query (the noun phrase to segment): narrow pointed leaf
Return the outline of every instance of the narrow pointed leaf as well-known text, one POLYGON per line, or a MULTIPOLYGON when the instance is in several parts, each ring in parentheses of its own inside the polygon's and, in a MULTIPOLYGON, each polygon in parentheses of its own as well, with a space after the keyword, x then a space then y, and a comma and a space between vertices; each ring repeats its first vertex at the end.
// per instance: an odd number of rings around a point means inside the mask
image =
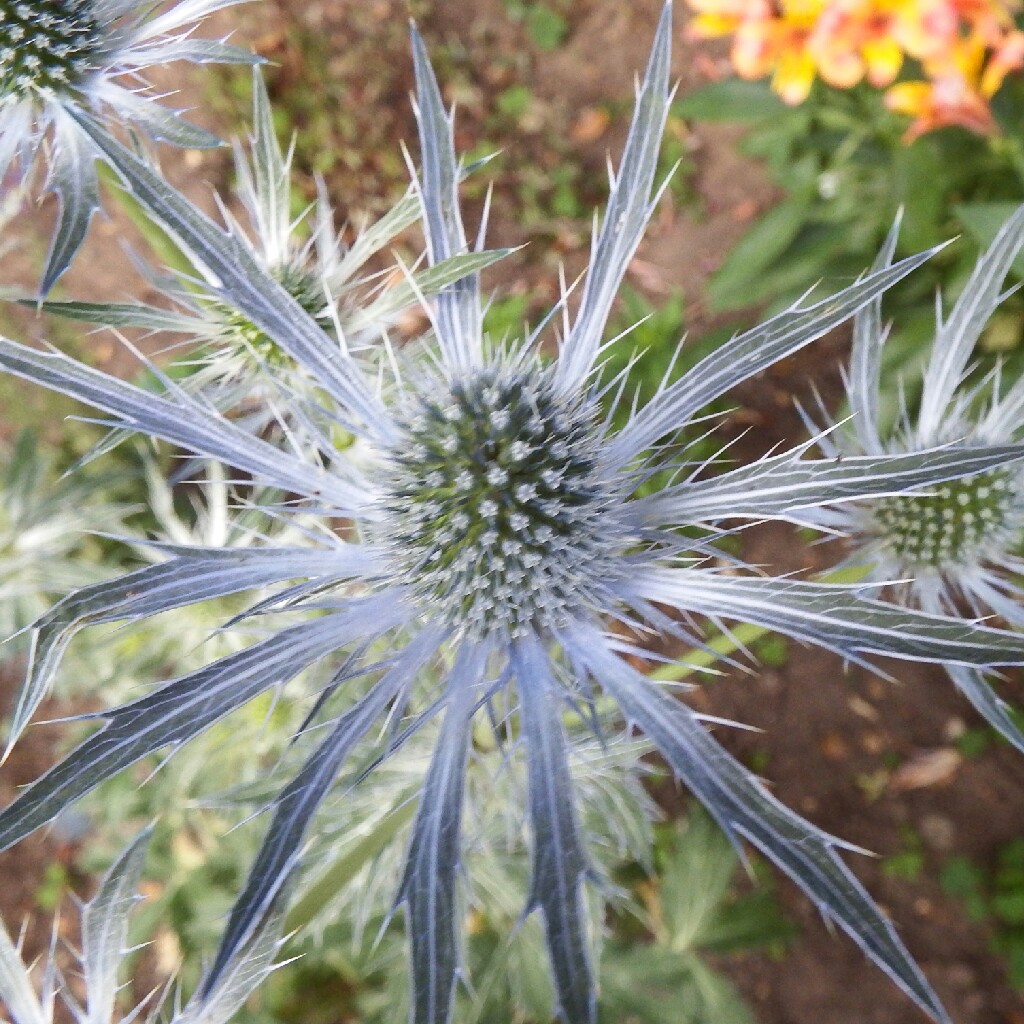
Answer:
POLYGON ((210 986, 202 984, 180 1013, 172 1017, 171 1024, 221 1024, 232 1019, 248 998, 276 967, 276 958, 282 944, 281 932, 291 888, 286 885, 281 889, 255 925, 246 941, 238 948, 221 970, 216 984, 210 986))
POLYGON ((561 718, 562 709, 545 651, 536 639, 522 641, 513 652, 513 664, 519 686, 523 735, 528 768, 530 817, 533 837, 530 907, 540 908, 544 919, 548 951, 554 975, 560 1019, 570 1024, 593 1024, 596 1020, 596 997, 582 888, 587 869, 587 860, 581 840, 561 718))
POLYGON ((347 330, 354 333, 376 324, 386 323, 399 313, 417 302, 419 295, 427 297, 442 292, 470 275, 476 274, 503 259, 514 250, 508 249, 498 249, 463 254, 453 257, 412 275, 412 280, 403 280, 387 290, 377 299, 346 318, 343 325, 347 330))
POLYGON ((23 962, 18 950, 5 929, 4 923, 0 919, 0 1000, 5 1006, 12 1020, 12 1024, 51 1024, 51 1015, 45 1013, 33 988, 28 970, 23 962))
MULTIPOLYGON (((853 425, 865 453, 878 453, 883 450, 878 431, 878 413, 882 347, 885 339, 882 317, 882 296, 878 295, 857 313, 854 320, 851 360, 851 383, 849 389, 850 403, 854 418, 853 425)), ((871 269, 878 272, 892 265, 897 243, 901 219, 898 215, 871 269)))
POLYGON ((138 569, 114 580, 101 582, 84 588, 61 600, 32 627, 32 649, 26 680, 14 711, 7 747, 9 751, 48 692, 66 648, 77 631, 89 625, 126 619, 136 620, 180 607, 298 577, 343 578, 369 565, 366 553, 355 548, 342 547, 335 549, 270 548, 266 549, 194 549, 162 563, 138 569))
POLYGON ((374 601, 371 615, 363 608, 296 625, 188 675, 166 683, 147 696, 103 713, 105 723, 51 770, 19 794, 18 798, 0 813, 0 849, 6 849, 60 813, 67 806, 125 768, 157 750, 184 743, 270 687, 289 680, 312 663, 357 638, 383 630, 401 620, 401 614, 374 601))
POLYGON ((296 458, 255 437, 179 390, 173 400, 154 394, 82 364, 59 353, 38 351, 0 337, 0 368, 116 416, 123 427, 177 444, 197 454, 205 455, 252 474, 259 480, 277 488, 309 496, 320 494, 347 509, 358 507, 366 497, 351 487, 334 471, 328 473, 296 458))
POLYGON ((958 689, 984 718, 1002 737, 1019 751, 1024 754, 1024 735, 1010 712, 1010 705, 999 696, 980 671, 976 669, 947 663, 946 670, 958 689))
POLYGON ((665 435, 683 427, 692 416, 734 386, 797 351, 842 323, 866 304, 921 265, 936 252, 937 248, 907 258, 883 270, 870 273, 851 286, 809 307, 793 307, 729 341, 704 358, 672 385, 665 388, 639 411, 610 444, 609 458, 612 465, 622 465, 649 448, 665 435))
POLYGON ((574 647, 579 658, 618 704, 623 714, 649 737, 672 768, 734 840, 741 836, 755 845, 812 898, 821 913, 841 926, 878 966, 927 1013, 942 1024, 950 1023, 940 1001, 887 920, 865 889, 834 851, 845 844, 790 811, 763 788, 753 775, 710 736, 691 710, 666 694, 608 650, 599 637, 580 640, 574 647))
MULTIPOLYGON (((419 188, 429 259, 432 266, 469 252, 459 207, 458 186, 460 177, 458 161, 455 154, 451 119, 445 111, 438 86, 421 37, 414 26, 411 33, 416 85, 417 119, 422 156, 422 178, 419 188)), ((466 370, 478 364, 482 354, 482 319, 478 274, 472 271, 438 291, 436 304, 438 342, 445 358, 453 369, 466 370)))
POLYGON ((962 380, 975 345, 990 317, 999 304, 1005 278, 1018 254, 1024 246, 1024 204, 1002 227, 988 249, 982 254, 953 309, 943 325, 935 341, 937 356, 931 360, 925 374, 918 423, 918 434, 925 438, 940 436, 950 400, 962 380))
POLYGON ((931 614, 862 596, 860 588, 775 578, 727 576, 699 570, 651 568, 634 585, 645 599, 700 614, 749 622, 822 646, 858 662, 863 654, 881 654, 909 660, 948 662, 976 666, 1024 664, 1024 635, 980 625, 958 618, 931 614))
POLYGON ((460 855, 460 836, 465 774, 470 742, 474 686, 482 673, 483 659, 479 651, 461 647, 447 685, 448 697, 444 722, 422 792, 398 900, 404 904, 411 952, 412 1024, 448 1024, 459 970, 459 913, 456 881, 460 855))
POLYGON ((595 242, 579 311, 556 368, 559 381, 567 388, 575 388, 589 373, 597 356, 607 319, 630 260, 635 252, 654 208, 651 198, 670 97, 669 81, 671 50, 672 6, 666 2, 662 11, 645 75, 637 100, 627 140, 601 227, 595 242))
POLYGON ((217 984, 221 974, 298 863, 309 826, 318 808, 331 789, 342 765, 357 744, 382 715, 391 701, 410 683, 417 668, 436 650, 437 636, 423 634, 403 652, 398 661, 356 705, 339 718, 328 735, 274 802, 274 815, 242 892, 234 906, 214 963, 204 983, 208 991, 217 984))
POLYGON ((57 195, 59 206, 57 224, 47 257, 40 289, 42 295, 47 294, 62 274, 66 271, 85 238, 93 213, 99 206, 98 184, 94 164, 94 154, 89 143, 62 114, 55 119, 54 152, 47 186, 57 195))
MULTIPOLYGON (((40 305, 45 312, 66 318, 111 327, 127 326, 147 329, 200 334, 209 328, 205 320, 182 313, 136 303, 94 303, 78 301, 46 301, 40 305)), ((21 303, 35 307, 37 303, 33 301, 21 303)))
POLYGON ((81 959, 87 999, 86 1014, 82 1024, 108 1024, 113 1020, 118 986, 117 973, 128 947, 128 931, 130 914, 138 899, 138 888, 152 829, 148 828, 140 833, 105 873, 94 896, 85 906, 82 913, 82 950, 81 959))
POLYGON ((919 489, 951 479, 968 476, 1024 459, 1024 447, 1017 445, 946 447, 893 455, 874 455, 818 460, 801 459, 802 450, 765 458, 746 466, 716 476, 672 486, 638 502, 640 512, 646 525, 662 525, 730 518, 760 519, 793 516, 801 511, 828 504, 919 489))
POLYGON ((131 192, 207 272, 211 283, 232 307, 238 309, 304 367, 378 437, 391 429, 382 407, 359 366, 331 339, 276 280, 260 265, 244 241, 223 230, 162 179, 153 168, 114 139, 92 116, 82 110, 71 112, 131 192))

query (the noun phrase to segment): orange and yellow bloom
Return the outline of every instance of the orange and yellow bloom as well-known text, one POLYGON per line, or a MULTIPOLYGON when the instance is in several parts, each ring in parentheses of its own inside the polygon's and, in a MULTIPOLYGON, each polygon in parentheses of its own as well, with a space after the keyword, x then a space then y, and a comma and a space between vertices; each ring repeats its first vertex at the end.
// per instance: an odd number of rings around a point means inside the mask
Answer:
POLYGON ((1024 67, 1024 33, 1017 29, 1013 16, 1022 6, 1021 0, 688 0, 695 13, 689 27, 692 38, 732 37, 731 61, 740 77, 754 80, 771 74, 773 90, 786 102, 795 105, 806 99, 816 77, 836 88, 849 88, 863 81, 887 91, 887 106, 914 118, 907 132, 907 141, 943 125, 958 125, 982 134, 996 130, 989 103, 1008 73, 1024 67), (921 80, 896 81, 910 58, 923 75, 921 80))

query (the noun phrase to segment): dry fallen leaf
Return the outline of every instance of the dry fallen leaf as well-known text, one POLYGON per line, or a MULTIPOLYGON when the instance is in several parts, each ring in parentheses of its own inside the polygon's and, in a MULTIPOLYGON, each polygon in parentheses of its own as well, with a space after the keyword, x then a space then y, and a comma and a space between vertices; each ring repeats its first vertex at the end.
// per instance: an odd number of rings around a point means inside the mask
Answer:
POLYGON ((925 751, 916 754, 894 771, 890 780, 889 787, 894 790, 903 791, 950 783, 963 760, 960 753, 953 747, 944 747, 925 751))
POLYGON ((580 143, 588 143, 596 141, 605 133, 610 121, 610 116, 608 110, 602 107, 585 107, 580 112, 570 130, 570 136, 573 141, 580 143))

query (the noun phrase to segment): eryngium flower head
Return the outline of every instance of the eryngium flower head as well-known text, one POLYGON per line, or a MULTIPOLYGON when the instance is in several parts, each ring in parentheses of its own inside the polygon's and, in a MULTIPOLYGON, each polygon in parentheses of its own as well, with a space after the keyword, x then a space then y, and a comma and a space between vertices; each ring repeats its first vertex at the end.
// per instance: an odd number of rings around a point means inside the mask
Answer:
MULTIPOLYGON (((336 668, 314 713, 320 743, 273 803, 273 817, 210 974, 210 985, 298 864, 317 807, 378 721, 391 723, 382 757, 435 716, 441 717, 433 759, 424 779, 398 897, 406 913, 411 952, 412 1018, 418 1024, 445 1024, 459 972, 460 862, 465 774, 476 714, 491 712, 525 766, 533 864, 528 907, 543 918, 560 1014, 574 1024, 593 1023, 596 1013, 583 887, 591 867, 569 772, 564 715, 595 723, 609 704, 645 733, 734 841, 750 840, 795 880, 906 992, 938 1020, 947 1020, 938 1000, 884 916, 835 851, 843 845, 779 803, 715 741, 696 714, 630 665, 629 630, 693 640, 697 616, 751 621, 860 661, 872 654, 977 665, 1024 663, 1024 636, 870 599, 859 589, 715 568, 708 534, 738 520, 793 519, 818 506, 998 470, 1020 457, 1019 447, 969 447, 815 461, 800 447, 709 478, 678 461, 676 482, 647 497, 639 486, 668 459, 660 447, 724 392, 830 330, 922 262, 928 253, 882 268, 815 305, 794 307, 721 346, 635 411, 619 430, 601 409, 600 345, 616 292, 656 203, 657 155, 669 101, 670 10, 665 7, 575 317, 565 311, 559 356, 547 363, 538 352, 539 330, 519 342, 497 342, 484 335, 479 281, 472 273, 440 291, 431 307, 433 334, 398 360, 394 381, 380 385, 239 245, 83 112, 74 116, 141 203, 191 250, 225 298, 318 381, 316 414, 292 391, 290 413, 308 426, 280 448, 258 439, 167 379, 163 395, 145 392, 67 358, 0 340, 0 367, 99 407, 115 423, 224 462, 296 497, 274 514, 318 512, 323 526, 304 543, 237 550, 181 547, 164 563, 71 595, 37 622, 35 656, 22 706, 29 711, 43 698, 71 634, 88 623, 138 619, 193 602, 275 585, 281 589, 251 608, 268 632, 250 646, 103 714, 105 725, 0 814, 0 845, 11 845, 109 776, 162 748, 184 742, 259 694, 322 662, 336 668), (316 424, 330 415, 374 454, 355 465, 316 424)), ((432 265, 470 251, 459 210, 452 128, 419 36, 413 36, 422 167, 416 182, 432 265)))
POLYGON ((40 147, 46 147, 47 187, 57 195, 61 209, 40 288, 44 294, 67 268, 82 241, 98 199, 93 151, 69 115, 76 109, 111 115, 118 121, 176 145, 206 147, 218 144, 217 139, 159 103, 141 75, 147 68, 177 60, 196 62, 251 62, 253 57, 223 42, 192 38, 195 25, 213 11, 242 0, 182 0, 161 13, 150 0, 0 0, 0 180, 17 161, 27 173, 40 147))
MULTIPOLYGON (((119 979, 124 961, 139 948, 129 944, 130 913, 139 900, 138 888, 151 831, 145 830, 120 854, 99 882, 95 895, 81 908, 81 949, 76 955, 76 989, 85 996, 82 1004, 63 979, 53 948, 41 964, 24 965, 20 951, 0 921, 0 998, 13 1024, 53 1024, 57 1021, 75 1020, 83 1024, 104 1024, 121 1018, 117 1005, 123 983, 119 979)), ((144 1000, 124 1018, 152 1024, 159 1020, 169 1020, 169 1024, 226 1024, 276 965, 284 899, 280 897, 262 914, 253 932, 217 982, 194 995, 185 1005, 163 1006, 164 1000, 144 1000)))
MULTIPOLYGON (((978 617, 998 616, 1017 629, 1024 627, 1023 592, 1018 581, 1024 569, 1019 553, 1024 525, 1024 477, 1015 465, 937 484, 917 493, 888 495, 841 508, 819 510, 810 517, 819 524, 855 537, 856 547, 848 561, 867 567, 869 581, 886 586, 895 600, 936 613, 966 613, 978 617)), ((946 443, 950 448, 1019 442, 1024 431, 1024 378, 1003 392, 998 368, 974 384, 969 383, 971 357, 977 342, 1003 297, 1003 280, 1024 245, 1024 210, 1021 206, 1005 224, 979 260, 962 293, 944 321, 940 315, 916 415, 903 402, 896 422, 887 431, 879 420, 882 349, 887 335, 879 299, 871 303, 856 316, 851 369, 846 379, 852 419, 818 439, 825 454, 834 457, 920 452, 946 443)), ((990 723, 1024 753, 1024 737, 1007 708, 979 671, 959 664, 947 666, 954 683, 990 723)), ((887 266, 895 250, 898 223, 891 233, 877 265, 887 266)))

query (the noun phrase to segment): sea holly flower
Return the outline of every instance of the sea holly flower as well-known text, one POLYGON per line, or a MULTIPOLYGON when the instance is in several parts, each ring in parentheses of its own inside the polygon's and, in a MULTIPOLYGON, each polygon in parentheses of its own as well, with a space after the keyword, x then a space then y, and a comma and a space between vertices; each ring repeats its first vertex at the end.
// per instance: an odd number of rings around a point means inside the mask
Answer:
MULTIPOLYGON (((868 567, 868 581, 887 586, 895 600, 930 612, 1000 618, 1016 629, 1024 628, 1024 592, 1019 583, 1024 564, 1019 552, 1024 531, 1024 479, 1018 469, 1007 467, 943 483, 914 494, 881 496, 871 501, 812 513, 812 520, 856 538, 850 562, 868 567)), ((904 407, 892 429, 882 429, 879 398, 882 351, 887 333, 877 298, 856 316, 852 360, 846 384, 853 418, 818 439, 825 454, 834 457, 922 452, 938 445, 963 446, 1017 442, 1024 433, 1024 383, 1019 381, 1002 394, 998 369, 978 383, 970 383, 972 351, 1004 296, 1003 283, 1012 263, 1024 247, 1024 209, 1020 207, 982 255, 956 303, 945 318, 940 315, 916 415, 904 407)), ((1024 736, 1002 701, 976 668, 949 664, 946 668, 956 685, 993 727, 1024 753, 1024 736)), ((878 267, 887 266, 895 250, 897 224, 879 258, 878 267)))
MULTIPOLYGON (((253 69, 253 131, 248 145, 234 144, 236 185, 231 196, 217 199, 227 225, 239 245, 245 245, 262 270, 280 284, 316 323, 350 353, 380 348, 381 333, 405 311, 446 286, 503 258, 507 250, 463 253, 424 269, 395 266, 367 274, 365 264, 419 219, 419 200, 411 190, 380 220, 363 228, 350 244, 343 244, 324 182, 317 180, 318 200, 296 218, 292 211, 292 149, 283 152, 275 131, 269 98, 259 69, 253 69), (230 213, 240 206, 244 217, 230 213)), ((189 372, 182 385, 200 392, 219 409, 242 412, 256 431, 273 421, 283 382, 291 389, 308 392, 316 387, 295 361, 255 324, 231 305, 184 242, 178 269, 149 276, 151 283, 168 301, 163 307, 134 303, 45 302, 42 307, 52 313, 113 328, 129 327, 182 335, 193 349, 176 364, 189 372)))
MULTIPOLYGON (((81 907, 81 948, 77 955, 76 992, 85 993, 81 1003, 65 982, 53 948, 41 966, 24 964, 19 950, 0 921, 0 998, 13 1024, 52 1024, 56 1021, 73 1019, 84 1024, 107 1024, 117 1018, 120 966, 138 947, 128 945, 131 912, 140 899, 138 889, 150 834, 146 829, 119 855, 100 881, 94 896, 81 907), (38 988, 32 979, 41 976, 38 988)), ((281 942, 279 937, 284 899, 277 900, 259 920, 244 948, 240 948, 219 980, 165 1016, 159 999, 156 1006, 141 1003, 124 1019, 152 1022, 169 1018, 170 1024, 224 1024, 240 1009, 247 998, 273 970, 281 942)))
MULTIPOLYGON (((566 716, 597 724, 596 707, 611 703, 652 741, 736 843, 748 839, 786 872, 925 1010, 945 1022, 941 1004, 882 913, 836 852, 844 845, 783 806, 717 743, 699 716, 632 667, 628 630, 696 641, 697 617, 754 622, 861 662, 873 654, 978 666, 1024 663, 1024 635, 872 599, 857 588, 716 568, 713 531, 738 520, 795 519, 816 507, 997 471, 1021 458, 1020 446, 942 446, 921 452, 813 460, 804 446, 707 478, 680 460, 675 483, 645 497, 639 486, 678 449, 662 447, 730 388, 822 336, 924 261, 928 252, 882 268, 818 303, 795 306, 720 346, 615 427, 601 396, 617 387, 601 376, 602 339, 617 291, 663 188, 655 183, 659 145, 669 105, 671 10, 665 6, 575 316, 562 303, 558 358, 545 359, 538 329, 521 340, 493 339, 484 333, 479 280, 473 273, 442 289, 430 305, 432 333, 408 354, 394 351, 392 379, 370 377, 233 236, 198 211, 84 111, 73 115, 141 204, 191 251, 222 295, 318 382, 317 407, 302 435, 279 447, 255 437, 168 378, 160 395, 145 391, 63 356, 0 340, 0 368, 91 404, 113 423, 220 461, 295 497, 274 515, 318 513, 322 526, 300 543, 237 550, 183 546, 167 561, 70 595, 39 620, 23 706, 29 711, 43 698, 73 633, 87 624, 142 618, 199 601, 277 585, 248 612, 267 632, 251 645, 100 715, 105 724, 0 814, 0 846, 10 846, 112 775, 156 751, 183 743, 254 698, 319 663, 336 671, 313 713, 318 746, 273 802, 271 822, 208 978, 211 986, 298 865, 317 808, 378 723, 390 723, 380 758, 437 718, 438 740, 421 789, 397 902, 405 911, 411 953, 412 1021, 446 1023, 459 973, 460 871, 465 775, 478 715, 492 714, 526 773, 533 879, 526 908, 542 918, 561 1016, 573 1022, 594 1022, 596 1002, 583 888, 592 867, 568 768, 566 716), (356 464, 315 423, 327 415, 363 441, 367 455, 356 464)), ((420 36, 412 32, 422 167, 415 181, 432 266, 470 251, 458 203, 459 170, 451 127, 420 36)), ((304 396, 294 395, 294 416, 307 412, 304 396)))
POLYGON ((67 268, 85 236, 92 213, 98 207, 98 189, 92 149, 70 115, 76 109, 108 115, 149 135, 179 146, 208 147, 220 144, 214 136, 182 119, 178 113, 160 104, 142 75, 147 68, 173 61, 250 63, 256 58, 222 41, 193 38, 195 25, 218 9, 231 6, 241 0, 182 0, 161 12, 148 0, 0 0, 0 180, 18 162, 27 173, 40 149, 44 149, 48 188, 56 194, 61 208, 40 288, 44 295, 67 268))

